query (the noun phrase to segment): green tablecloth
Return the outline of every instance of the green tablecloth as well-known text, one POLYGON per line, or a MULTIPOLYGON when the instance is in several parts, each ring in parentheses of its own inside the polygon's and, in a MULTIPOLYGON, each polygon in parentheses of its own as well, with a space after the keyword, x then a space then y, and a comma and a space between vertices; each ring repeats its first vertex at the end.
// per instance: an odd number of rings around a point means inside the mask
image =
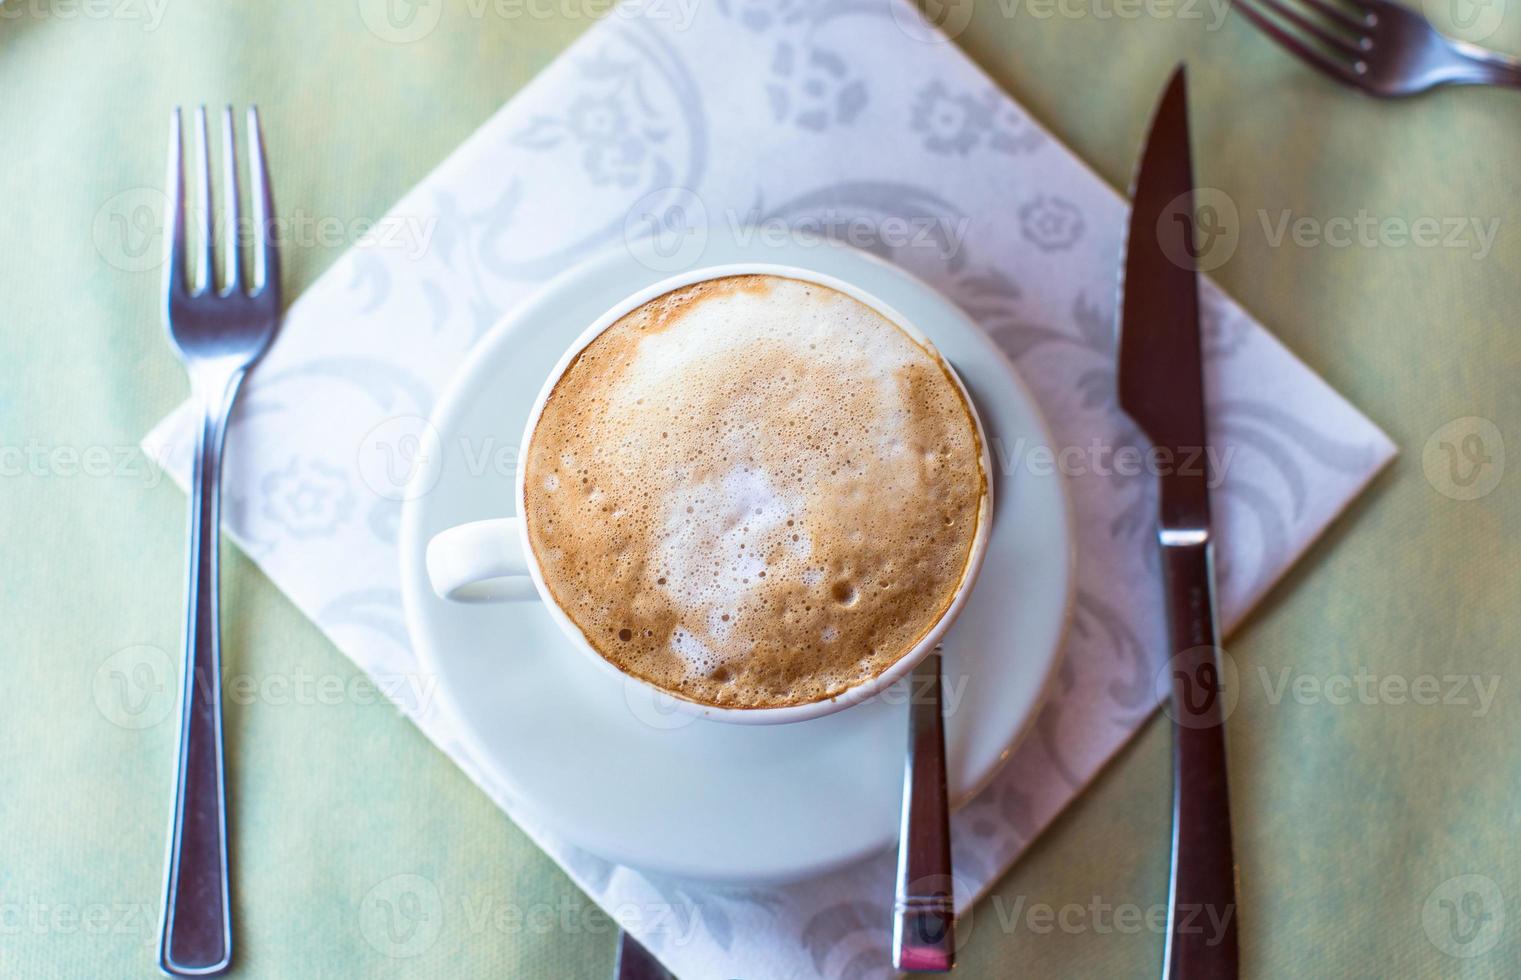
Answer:
MULTIPOLYGON (((1247 976, 1514 976, 1521 972, 1521 833, 1518 588, 1521 499, 1513 473, 1480 499, 1464 500, 1437 442, 1469 449, 1455 476, 1482 491, 1503 465, 1496 430, 1521 454, 1521 333, 1508 319, 1521 295, 1521 102, 1513 92, 1464 91, 1381 105, 1313 78, 1217 5, 1068 0, 1061 7, 983 0, 959 40, 1001 83, 1113 184, 1124 185, 1158 86, 1177 58, 1191 63, 1197 175, 1236 206, 1240 245, 1215 276, 1267 325, 1393 436, 1405 453, 1231 641, 1244 681, 1229 728, 1247 976), (1399 703, 1398 685, 1451 673, 1499 686, 1486 709, 1471 683, 1428 704, 1399 703), (1437 219, 1438 244, 1401 237, 1388 219, 1437 219), (1504 929, 1461 943, 1482 914, 1504 929)), ((343 251, 342 225, 378 216, 586 26, 597 1, 448 2, 436 28, 416 44, 389 44, 365 28, 367 1, 312 4, 173 3, 168 0, 11 0, 0 22, 0 541, 5 691, 0 714, 0 977, 152 976, 175 730, 163 699, 123 703, 116 669, 180 644, 185 499, 132 449, 187 388, 161 333, 157 272, 132 272, 138 199, 161 187, 166 113, 170 105, 255 101, 263 108, 282 214, 314 222, 305 241, 287 250, 286 286, 293 297, 343 251)), ((605 977, 613 960, 612 924, 436 750, 392 710, 350 686, 357 672, 247 561, 229 550, 223 578, 225 668, 255 692, 226 706, 239 976, 605 977), (387 958, 369 941, 358 909, 375 884, 403 872, 429 877, 442 897, 438 939, 416 959, 387 958)), ((1170 733, 1155 722, 977 908, 961 969, 967 976, 1156 976, 1163 942, 1145 914, 1166 899, 1170 733)), ((1491 45, 1521 50, 1521 16, 1502 7, 1491 45)), ((1468 16, 1470 0, 1430 2, 1435 17, 1468 16)))

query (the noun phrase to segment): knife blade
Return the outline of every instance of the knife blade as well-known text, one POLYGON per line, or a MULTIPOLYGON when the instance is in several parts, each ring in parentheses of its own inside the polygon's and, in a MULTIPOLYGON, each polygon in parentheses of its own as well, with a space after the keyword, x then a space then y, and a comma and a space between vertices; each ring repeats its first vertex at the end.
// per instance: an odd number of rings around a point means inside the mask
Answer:
MULTIPOLYGON (((1192 261, 1192 179, 1184 68, 1178 67, 1156 111, 1132 189, 1133 205, 1120 282, 1119 398, 1121 406, 1160 450, 1194 450, 1204 446, 1205 432, 1202 363, 1198 317, 1197 274, 1192 261)), ((1209 527, 1208 482, 1197 464, 1186 473, 1171 473, 1164 481, 1160 521, 1163 529, 1194 530, 1209 527)))
POLYGON ((1174 728, 1173 831, 1168 926, 1163 975, 1170 980, 1237 977, 1236 887, 1226 768, 1223 697, 1215 620, 1213 543, 1208 491, 1210 478, 1198 294, 1198 275, 1185 68, 1178 66, 1153 117, 1132 190, 1133 205, 1120 278, 1118 381, 1119 404, 1152 444, 1159 482, 1158 529, 1168 616, 1170 658, 1164 670, 1174 728))

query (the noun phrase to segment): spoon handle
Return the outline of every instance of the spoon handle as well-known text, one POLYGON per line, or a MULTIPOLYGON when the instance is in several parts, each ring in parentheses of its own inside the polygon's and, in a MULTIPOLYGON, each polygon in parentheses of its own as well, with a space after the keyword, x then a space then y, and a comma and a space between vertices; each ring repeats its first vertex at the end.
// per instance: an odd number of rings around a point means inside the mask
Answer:
POLYGON ((894 968, 909 972, 949 972, 955 964, 954 919, 955 915, 941 692, 941 657, 938 646, 914 671, 911 678, 909 741, 904 774, 904 790, 893 922, 894 968))

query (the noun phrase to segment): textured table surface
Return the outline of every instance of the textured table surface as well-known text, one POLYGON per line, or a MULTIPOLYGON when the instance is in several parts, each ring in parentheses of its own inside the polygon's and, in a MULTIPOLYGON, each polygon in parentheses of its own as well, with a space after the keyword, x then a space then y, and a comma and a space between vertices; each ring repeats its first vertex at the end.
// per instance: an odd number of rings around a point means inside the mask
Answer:
MULTIPOLYGON (((1454 91, 1403 104, 1374 103, 1309 76, 1213 2, 986 0, 946 7, 968 53, 1113 185, 1124 186, 1158 87, 1180 57, 1191 64, 1196 170, 1240 239, 1216 279, 1398 442, 1404 453, 1227 644, 1241 669, 1241 701, 1229 722, 1247 976, 1512 976, 1521 970, 1521 877, 1516 861, 1521 631, 1515 612, 1521 569, 1521 495, 1500 444, 1521 455, 1521 333, 1509 320, 1521 291, 1520 97, 1503 91, 1454 91)), ((380 3, 10 2, 0 11, 0 244, 0 544, 7 689, 0 720, 0 976, 152 976, 173 748, 172 697, 139 667, 179 656, 185 499, 134 449, 142 433, 185 395, 186 383, 162 336, 146 212, 161 187, 166 110, 175 103, 257 102, 264 111, 280 210, 290 223, 285 285, 292 296, 606 7, 591 0, 425 2, 414 9, 425 36, 398 44, 380 3)), ((604 977, 614 962, 613 925, 438 752, 358 679, 358 673, 243 559, 229 549, 224 567, 224 644, 239 976, 604 977), (440 900, 423 910, 378 906, 372 888, 399 873, 427 878, 440 900), (418 956, 396 959, 396 930, 437 930, 418 956)), ((1170 735, 1155 722, 976 909, 960 967, 966 976, 1156 976, 1163 938, 1152 926, 1166 891, 1170 735)), ((1485 43, 1521 51, 1521 10, 1430 0, 1432 17, 1492 31, 1485 43)))

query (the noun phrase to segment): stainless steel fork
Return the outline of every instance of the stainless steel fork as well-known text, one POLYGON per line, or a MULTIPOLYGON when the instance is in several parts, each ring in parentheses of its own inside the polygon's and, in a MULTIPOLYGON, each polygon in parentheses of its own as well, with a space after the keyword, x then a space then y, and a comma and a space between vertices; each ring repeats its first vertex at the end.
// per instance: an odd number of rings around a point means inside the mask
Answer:
POLYGON ((1491 85, 1521 88, 1521 61, 1440 34, 1420 13, 1389 0, 1235 0, 1234 8, 1271 39, 1303 61, 1337 81, 1378 97, 1390 98, 1413 95, 1443 85, 1491 85))
POLYGON ((222 450, 229 416, 244 375, 268 348, 276 332, 281 307, 278 250, 272 233, 273 207, 257 109, 248 108, 247 127, 253 220, 249 235, 253 244, 251 285, 245 289, 234 119, 230 106, 223 112, 224 270, 219 288, 214 258, 207 115, 203 105, 194 117, 199 166, 196 170, 197 258, 192 271, 188 263, 180 110, 171 115, 167 191, 171 196, 172 228, 166 237, 165 312, 170 340, 189 373, 198 429, 190 505, 187 601, 177 778, 168 853, 159 963, 166 974, 203 977, 223 972, 230 965, 232 949, 221 718, 218 595, 218 555, 222 450))

